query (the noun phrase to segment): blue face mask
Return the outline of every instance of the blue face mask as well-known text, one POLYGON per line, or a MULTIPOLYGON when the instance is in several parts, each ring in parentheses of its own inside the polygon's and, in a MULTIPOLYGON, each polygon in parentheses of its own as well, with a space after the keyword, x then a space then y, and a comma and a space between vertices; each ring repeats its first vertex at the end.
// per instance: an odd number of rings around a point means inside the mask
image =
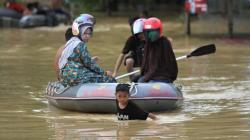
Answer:
POLYGON ((145 34, 145 39, 150 42, 153 42, 159 39, 160 38, 160 34, 159 30, 148 30, 150 31, 146 31, 145 34))

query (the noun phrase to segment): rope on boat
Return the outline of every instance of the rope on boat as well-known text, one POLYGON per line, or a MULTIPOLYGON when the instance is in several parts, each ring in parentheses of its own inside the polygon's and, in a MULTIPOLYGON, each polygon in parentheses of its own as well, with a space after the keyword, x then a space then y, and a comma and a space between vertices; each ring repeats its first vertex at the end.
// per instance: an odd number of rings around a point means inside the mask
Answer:
POLYGON ((129 91, 131 94, 134 88, 135 92, 129 96, 135 96, 137 94, 138 90, 136 86, 137 84, 133 82, 130 84, 130 89, 129 91))
POLYGON ((55 94, 59 95, 60 94, 64 92, 70 88, 70 86, 65 87, 59 83, 57 82, 49 82, 46 89, 46 94, 52 96, 55 94))
POLYGON ((174 83, 175 87, 179 90, 181 91, 182 89, 182 84, 178 83, 174 83))
POLYGON ((71 87, 69 86, 66 87, 62 90, 58 92, 55 92, 55 94, 60 94, 69 89, 71 87))

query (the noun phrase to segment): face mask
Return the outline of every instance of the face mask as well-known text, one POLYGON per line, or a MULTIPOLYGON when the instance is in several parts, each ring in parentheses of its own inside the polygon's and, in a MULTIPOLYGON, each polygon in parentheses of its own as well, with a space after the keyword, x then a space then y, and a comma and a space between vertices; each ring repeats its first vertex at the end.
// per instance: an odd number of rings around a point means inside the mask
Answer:
POLYGON ((147 41, 152 42, 153 42, 160 38, 160 34, 158 30, 152 30, 150 31, 146 31, 145 37, 147 41))

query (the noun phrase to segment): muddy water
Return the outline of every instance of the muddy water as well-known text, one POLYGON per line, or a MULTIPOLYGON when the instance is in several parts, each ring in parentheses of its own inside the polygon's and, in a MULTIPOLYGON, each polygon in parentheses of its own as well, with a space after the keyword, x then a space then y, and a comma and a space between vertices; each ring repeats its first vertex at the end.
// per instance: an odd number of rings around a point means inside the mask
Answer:
MULTIPOLYGON (((194 24, 193 29, 194 37, 187 37, 183 35, 183 23, 176 21, 170 21, 163 25, 168 27, 164 32, 173 38, 173 47, 177 57, 186 54, 198 46, 210 43, 215 43, 217 47, 216 54, 183 60, 178 62, 179 68, 179 75, 176 83, 181 84, 185 100, 182 108, 171 112, 157 113, 159 120, 155 121, 148 120, 144 121, 116 122, 116 116, 111 114, 89 114, 65 111, 61 110, 49 105, 43 94, 47 82, 55 80, 55 74, 52 67, 54 55, 57 49, 64 44, 64 34, 65 26, 53 28, 19 29, 0 29, 0 113, 0 140, 15 139, 55 139, 59 140, 70 139, 137 139, 204 139, 248 139, 250 136, 250 65, 250 38, 245 37, 243 38, 229 39, 222 34, 226 31, 223 21, 221 27, 213 28, 206 24, 205 28, 198 23, 194 24)), ((94 33, 94 37, 89 43, 89 49, 92 54, 100 57, 99 64, 106 69, 113 69, 116 57, 118 56, 126 38, 129 34, 129 29, 126 18, 115 18, 108 20, 104 19, 98 22, 94 33), (111 21, 116 24, 111 25, 111 21)), ((125 73, 124 67, 119 74, 125 73)), ((243 27, 241 31, 245 31, 243 27)), ((123 82, 127 80, 123 78, 123 82)))

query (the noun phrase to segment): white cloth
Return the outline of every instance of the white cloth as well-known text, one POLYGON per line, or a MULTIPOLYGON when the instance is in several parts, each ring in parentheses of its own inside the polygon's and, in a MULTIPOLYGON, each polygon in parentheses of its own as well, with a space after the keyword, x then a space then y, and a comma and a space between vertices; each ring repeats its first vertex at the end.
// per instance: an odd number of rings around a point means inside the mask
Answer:
POLYGON ((62 52, 61 56, 58 63, 59 63, 59 66, 60 70, 64 67, 67 62, 69 57, 73 52, 74 48, 78 46, 77 45, 81 42, 83 42, 77 37, 72 37, 66 44, 63 51, 62 52))

